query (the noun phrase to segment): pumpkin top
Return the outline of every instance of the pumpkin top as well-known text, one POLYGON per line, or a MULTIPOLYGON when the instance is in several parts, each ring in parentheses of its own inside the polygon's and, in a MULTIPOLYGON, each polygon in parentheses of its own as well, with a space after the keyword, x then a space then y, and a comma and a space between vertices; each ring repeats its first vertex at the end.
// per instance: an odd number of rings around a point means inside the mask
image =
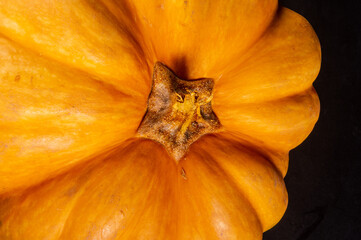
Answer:
POLYGON ((9 239, 115 239, 187 239, 191 236, 200 239, 260 239, 263 232, 273 226, 282 216, 287 205, 287 194, 283 180, 287 171, 289 150, 300 144, 312 130, 319 114, 319 101, 312 84, 319 72, 321 57, 319 41, 311 26, 303 17, 285 8, 278 8, 277 0, 207 0, 203 1, 145 0, 105 0, 101 1, 75 0, 41 0, 37 1, 14 0, 0 2, 0 194, 0 238, 9 239), (154 65, 165 74, 160 79, 169 83, 170 98, 158 104, 156 78, 151 79, 154 65), (152 120, 160 116, 173 119, 178 131, 174 136, 167 135, 155 136, 153 132, 160 128, 152 120), (177 165, 157 142, 138 138, 139 134, 168 145, 176 159, 181 157, 186 149, 176 147, 181 143, 189 149, 177 165), (161 62, 175 73, 175 77, 165 68, 156 62, 161 62), (169 108, 163 111, 154 111, 167 103, 169 108), (206 132, 202 132, 199 126, 205 126, 206 132))
POLYGON ((204 134, 216 132, 221 126, 219 121, 212 109, 211 102, 213 95, 213 87, 214 83, 212 79, 200 79, 191 81, 178 79, 173 72, 161 63, 157 62, 154 67, 153 78, 153 84, 148 103, 148 108, 140 126, 137 131, 139 136, 154 140, 162 144, 176 161, 179 161, 186 153, 191 144, 204 134))

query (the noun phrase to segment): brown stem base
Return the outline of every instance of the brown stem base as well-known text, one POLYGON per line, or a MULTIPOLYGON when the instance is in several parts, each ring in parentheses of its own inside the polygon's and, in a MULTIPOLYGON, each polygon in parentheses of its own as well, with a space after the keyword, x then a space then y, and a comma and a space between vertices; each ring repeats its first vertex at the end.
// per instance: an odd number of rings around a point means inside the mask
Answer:
POLYGON ((212 94, 214 83, 213 79, 184 80, 177 78, 173 72, 160 62, 157 62, 154 67, 152 89, 148 99, 148 109, 138 129, 138 136, 151 139, 162 144, 173 158, 178 161, 184 156, 191 144, 205 134, 215 132, 220 129, 221 125, 211 106, 212 94))

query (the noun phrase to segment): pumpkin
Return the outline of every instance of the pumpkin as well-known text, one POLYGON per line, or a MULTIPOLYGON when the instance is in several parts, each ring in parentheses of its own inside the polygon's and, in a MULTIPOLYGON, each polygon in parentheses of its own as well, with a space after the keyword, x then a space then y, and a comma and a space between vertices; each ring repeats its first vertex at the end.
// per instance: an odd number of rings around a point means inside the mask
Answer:
POLYGON ((281 218, 287 206, 287 193, 283 179, 288 168, 288 152, 302 142, 312 130, 319 114, 319 101, 312 84, 319 71, 321 59, 319 41, 311 26, 303 17, 288 9, 279 7, 276 0, 213 0, 201 1, 141 0, 134 1, 122 0, 41 0, 37 1, 15 0, 0 0, 0 209, 0 239, 169 239, 174 240, 197 239, 234 239, 253 240, 262 238, 262 233, 276 224, 281 218))

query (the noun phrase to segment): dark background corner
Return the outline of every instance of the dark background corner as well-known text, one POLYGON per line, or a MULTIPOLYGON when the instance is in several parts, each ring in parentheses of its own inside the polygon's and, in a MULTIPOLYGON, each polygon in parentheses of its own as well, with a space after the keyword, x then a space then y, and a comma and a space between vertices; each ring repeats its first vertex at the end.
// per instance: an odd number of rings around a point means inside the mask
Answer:
POLYGON ((322 65, 320 73, 314 85, 319 95, 321 106, 320 118, 313 131, 305 142, 290 152, 290 167, 285 180, 289 194, 289 206, 282 220, 273 228, 264 234, 264 240, 361 240, 361 78, 361 1, 353 0, 280 0, 280 5, 290 8, 305 17, 311 24, 315 30, 320 40, 322 49, 322 65))

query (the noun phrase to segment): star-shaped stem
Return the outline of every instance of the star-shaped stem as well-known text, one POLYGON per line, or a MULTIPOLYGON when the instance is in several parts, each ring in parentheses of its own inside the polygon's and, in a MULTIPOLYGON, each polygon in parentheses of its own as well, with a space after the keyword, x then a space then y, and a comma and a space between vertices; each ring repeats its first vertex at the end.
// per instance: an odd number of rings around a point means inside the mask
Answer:
POLYGON ((214 113, 211 106, 212 94, 214 83, 212 79, 183 80, 176 77, 173 72, 160 62, 157 62, 154 67, 152 89, 148 99, 148 108, 143 120, 138 129, 138 136, 151 139, 162 144, 173 158, 178 161, 184 156, 191 144, 205 134, 215 132, 220 129, 221 125, 218 119, 214 113))

